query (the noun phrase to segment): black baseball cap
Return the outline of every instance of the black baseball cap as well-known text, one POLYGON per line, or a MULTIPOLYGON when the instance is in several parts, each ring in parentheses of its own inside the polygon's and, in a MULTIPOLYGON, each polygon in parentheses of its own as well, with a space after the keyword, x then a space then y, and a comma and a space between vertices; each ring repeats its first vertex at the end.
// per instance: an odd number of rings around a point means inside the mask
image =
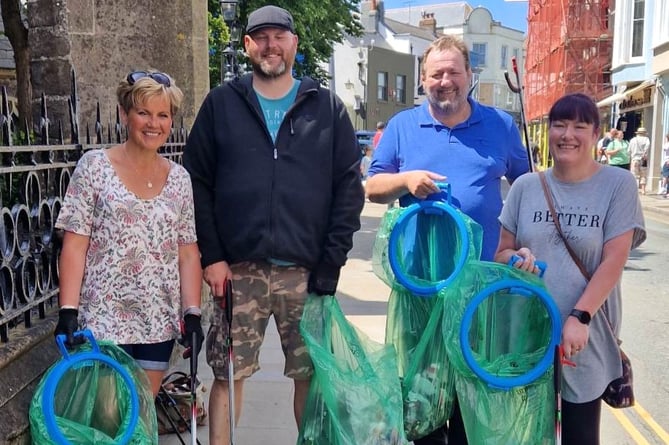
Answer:
POLYGON ((271 27, 284 29, 295 33, 293 19, 292 15, 285 9, 273 5, 269 5, 260 8, 254 11, 249 15, 246 29, 247 35, 264 28, 271 27))

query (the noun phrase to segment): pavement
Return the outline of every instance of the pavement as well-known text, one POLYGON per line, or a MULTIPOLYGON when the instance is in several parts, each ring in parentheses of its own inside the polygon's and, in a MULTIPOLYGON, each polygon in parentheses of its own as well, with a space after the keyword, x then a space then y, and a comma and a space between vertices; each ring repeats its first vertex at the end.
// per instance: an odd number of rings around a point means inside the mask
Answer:
MULTIPOLYGON (((292 381, 283 376, 284 359, 275 325, 270 321, 260 355, 260 371, 247 380, 244 389, 244 402, 239 423, 235 431, 237 445, 258 445, 268 443, 275 445, 294 445, 297 441, 297 429, 293 415, 292 402, 292 381)), ((373 242, 379 223, 388 206, 366 202, 361 218, 362 228, 355 234, 353 248, 349 255, 349 259, 342 271, 337 296, 341 306, 349 321, 373 339, 381 343, 384 341, 386 311, 389 289, 373 272, 371 258, 373 242)), ((640 195, 645 215, 657 218, 669 216, 669 199, 657 194, 640 195)), ((207 387, 211 387, 213 375, 203 352, 199 357, 199 377, 207 387)), ((161 435, 159 445, 177 445, 182 443, 176 435, 161 435)), ((201 444, 208 444, 208 425, 198 427, 198 438, 201 444)), ((187 363, 183 360, 175 364, 174 369, 187 370, 187 363)), ((191 444, 189 433, 182 433, 183 443, 191 444)), ((205 396, 208 405, 208 392, 205 396)))

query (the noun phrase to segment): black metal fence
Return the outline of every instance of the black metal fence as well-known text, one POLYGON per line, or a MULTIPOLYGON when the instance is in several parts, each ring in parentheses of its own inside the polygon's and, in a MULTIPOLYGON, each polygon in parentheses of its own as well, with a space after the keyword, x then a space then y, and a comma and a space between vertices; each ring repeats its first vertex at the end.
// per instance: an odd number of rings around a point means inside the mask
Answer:
MULTIPOLYGON (((0 150, 0 342, 8 343, 12 336, 12 330, 18 326, 31 327, 35 318, 42 319, 57 306, 58 288, 58 260, 60 241, 54 226, 73 171, 81 155, 89 149, 106 148, 124 141, 127 135, 121 123, 118 110, 114 121, 111 117, 106 125, 102 122, 99 102, 93 128, 85 127, 85 137, 81 137, 78 121, 76 79, 72 74, 72 94, 68 100, 71 138, 65 144, 62 121, 54 128, 49 121, 46 98, 42 96, 39 124, 34 134, 29 128, 19 129, 14 118, 10 114, 6 89, 1 86, 0 150)), ((181 121, 180 128, 173 128, 167 144, 160 151, 162 155, 180 164, 187 133, 181 121)))

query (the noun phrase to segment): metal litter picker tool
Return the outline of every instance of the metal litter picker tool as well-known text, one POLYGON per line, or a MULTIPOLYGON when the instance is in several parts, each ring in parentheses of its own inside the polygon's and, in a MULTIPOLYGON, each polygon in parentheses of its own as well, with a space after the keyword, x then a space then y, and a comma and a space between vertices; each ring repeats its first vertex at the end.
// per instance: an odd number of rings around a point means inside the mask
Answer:
POLYGON ((227 280, 225 288, 225 294, 221 297, 215 295, 214 299, 219 305, 223 312, 225 318, 224 322, 227 326, 225 345, 227 350, 228 360, 228 375, 229 417, 230 445, 234 445, 235 416, 234 375, 234 358, 232 332, 233 306, 233 299, 232 284, 230 280, 227 280))

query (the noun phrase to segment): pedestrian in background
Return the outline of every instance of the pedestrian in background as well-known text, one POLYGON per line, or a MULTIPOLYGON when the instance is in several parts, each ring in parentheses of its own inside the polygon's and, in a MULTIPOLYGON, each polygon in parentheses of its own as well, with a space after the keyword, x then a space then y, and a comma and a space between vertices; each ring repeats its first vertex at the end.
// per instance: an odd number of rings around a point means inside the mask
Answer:
POLYGON ((665 136, 665 140, 662 146, 662 160, 661 173, 663 181, 662 182, 663 187, 661 193, 665 198, 668 196, 669 190, 669 132, 665 136))
POLYGON ((545 177, 561 228, 590 277, 586 278, 570 255, 557 229, 542 190, 539 173, 525 175, 513 184, 507 197, 500 219, 503 226, 495 260, 506 264, 514 254, 523 259, 514 265, 524 270, 537 272, 534 259, 540 259, 549 265, 543 277, 547 288, 558 306, 562 319, 562 344, 566 357, 575 363, 575 367, 565 366, 562 371, 562 442, 571 445, 598 445, 602 395, 609 383, 623 375, 618 340, 622 318, 621 277, 631 249, 638 247, 646 238, 643 215, 634 179, 625 171, 596 163, 591 154, 599 133, 600 116, 595 102, 586 95, 578 93, 564 96, 553 105, 549 113, 549 146, 553 159, 553 167, 546 170, 545 177), (568 214, 575 217, 560 217, 568 214))
MULTIPOLYGON (((353 235, 359 228, 364 196, 360 178, 360 154, 354 130, 345 107, 339 98, 310 78, 294 79, 291 75, 298 45, 293 19, 289 11, 275 6, 264 6, 249 14, 244 43, 253 72, 216 88, 209 93, 199 111, 184 152, 184 164, 192 176, 195 202, 196 224, 205 280, 215 296, 223 296, 227 281, 232 280, 235 413, 238 421, 242 406, 244 381, 259 370, 258 356, 270 315, 274 316, 286 361, 284 374, 295 382, 293 406, 296 423, 300 426, 313 368, 298 327, 308 294, 335 295, 340 271, 352 246, 353 235)), ((216 305, 207 339, 207 359, 215 377, 210 396, 210 445, 229 444, 228 367, 222 309, 216 305)))
POLYGON ((365 154, 361 160, 360 166, 361 176, 363 183, 366 181, 368 174, 368 170, 370 165, 371 165, 373 149, 368 145, 366 145, 364 151, 365 154))
POLYGON ((625 169, 630 171, 630 161, 629 144, 624 138, 624 133, 619 130, 612 130, 613 139, 607 146, 605 152, 608 159, 608 163, 609 165, 625 169))
MULTIPOLYGON (((513 118, 505 112, 479 103, 467 95, 472 79, 469 52, 465 43, 454 36, 443 36, 432 43, 424 52, 421 78, 428 98, 421 106, 399 112, 389 122, 384 135, 374 153, 366 185, 367 195, 372 202, 389 203, 399 198, 401 206, 409 205, 409 195, 422 199, 440 190, 434 182, 447 180, 451 186, 453 204, 484 227, 482 260, 492 260, 497 246, 500 227, 497 219, 502 208, 501 189, 502 175, 510 182, 529 170, 529 160, 513 118)), ((456 402, 452 419, 445 425, 424 438, 413 441, 417 445, 461 445, 467 442, 459 407, 456 402)))
POLYGON ((382 121, 378 121, 376 127, 376 131, 373 137, 372 142, 372 148, 374 148, 375 149, 378 145, 381 138, 383 134, 383 132, 386 126, 386 123, 382 121))
POLYGON ((630 140, 629 147, 631 162, 631 168, 633 173, 637 180, 639 190, 642 194, 646 195, 646 178, 648 163, 648 158, 650 150, 650 140, 644 127, 639 127, 636 132, 635 136, 630 140))
POLYGON ((107 149, 92 150, 85 153, 77 164, 55 226, 65 231, 59 262, 60 305, 59 320, 54 334, 65 334, 69 345, 74 341, 72 335, 79 327, 90 329, 97 340, 108 340, 120 346, 146 371, 154 396, 158 394, 180 327, 182 316, 185 324, 184 344, 198 352, 203 338, 200 320, 200 302, 202 275, 196 237, 191 180, 183 167, 162 157, 158 152, 170 135, 173 119, 184 96, 169 75, 155 71, 135 71, 127 75, 116 89, 121 118, 127 129, 127 141, 107 149), (198 343, 190 345, 194 332, 198 343))

